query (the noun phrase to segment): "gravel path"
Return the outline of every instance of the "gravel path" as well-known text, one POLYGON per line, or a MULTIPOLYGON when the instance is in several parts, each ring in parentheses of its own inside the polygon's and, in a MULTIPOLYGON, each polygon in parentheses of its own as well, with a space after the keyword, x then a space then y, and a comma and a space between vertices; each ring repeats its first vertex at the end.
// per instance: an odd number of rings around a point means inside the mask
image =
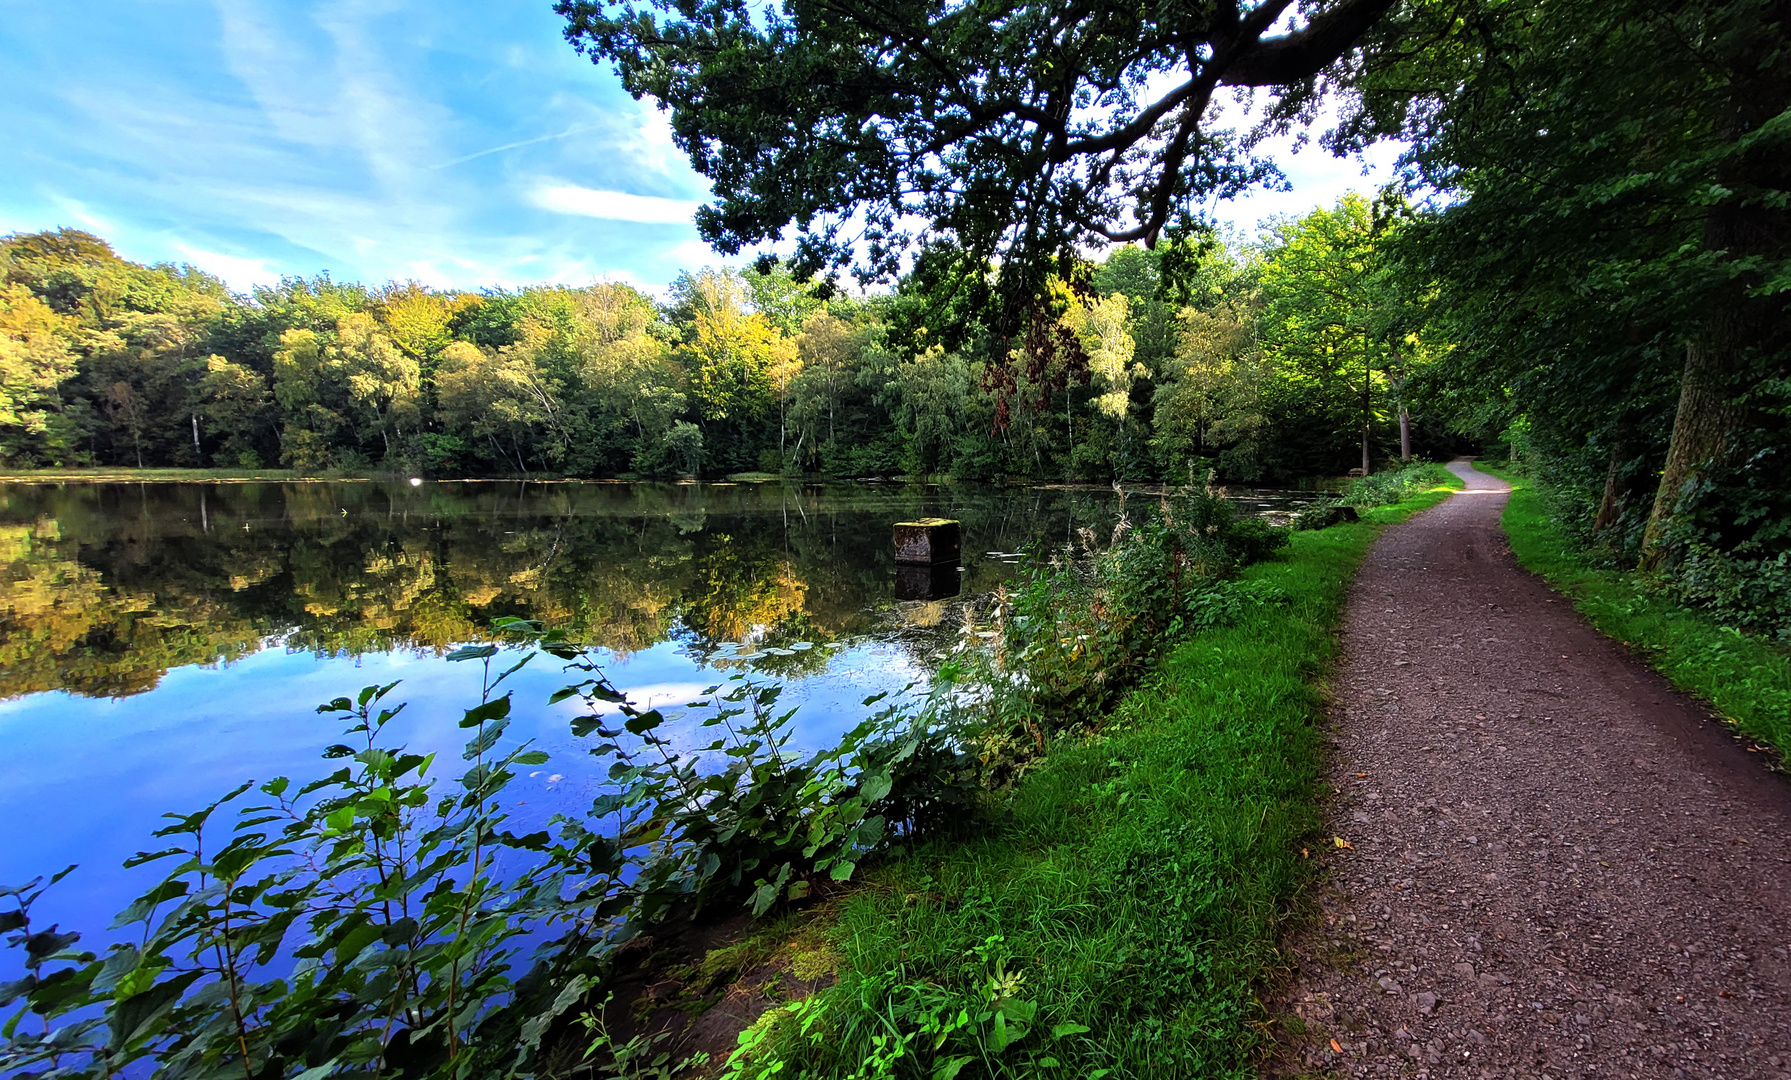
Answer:
POLYGON ((1333 831, 1354 849, 1327 846, 1323 920, 1291 946, 1295 970, 1283 1008, 1304 1020, 1308 1034, 1287 1039, 1270 1072, 1423 1077, 1791 1077, 1791 785, 1731 739, 1709 713, 1582 621, 1570 604, 1516 564, 1497 523, 1508 488, 1462 461, 1449 467, 1467 480, 1467 490, 1383 535, 1365 562, 1348 604, 1333 733, 1333 831))

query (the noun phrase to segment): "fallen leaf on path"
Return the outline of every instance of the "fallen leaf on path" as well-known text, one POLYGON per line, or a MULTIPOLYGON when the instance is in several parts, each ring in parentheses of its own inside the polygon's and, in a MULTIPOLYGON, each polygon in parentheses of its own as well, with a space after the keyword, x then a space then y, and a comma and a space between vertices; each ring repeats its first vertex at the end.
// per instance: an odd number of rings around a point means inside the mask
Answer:
POLYGON ((1350 842, 1339 836, 1334 836, 1334 844, 1336 848, 1343 849, 1354 850, 1354 845, 1350 842))
POLYGON ((1301 848, 1301 855, 1303 859, 1309 858, 1309 852, 1307 848, 1301 848))
POLYGON ((1357 778, 1365 778, 1369 775, 1365 772, 1355 774, 1357 778))
POLYGON ((1343 1052, 1342 1047, 1334 1037, 1330 1041, 1330 1046, 1333 1052, 1340 1054, 1343 1052))

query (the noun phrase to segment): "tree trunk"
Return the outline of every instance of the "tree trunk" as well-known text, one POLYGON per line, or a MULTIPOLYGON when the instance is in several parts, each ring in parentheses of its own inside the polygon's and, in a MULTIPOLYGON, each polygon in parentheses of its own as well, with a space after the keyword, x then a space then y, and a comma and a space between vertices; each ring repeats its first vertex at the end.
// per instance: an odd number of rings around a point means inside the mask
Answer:
POLYGON ((1367 477, 1371 471, 1371 389, 1372 369, 1368 333, 1365 328, 1364 335, 1364 380, 1362 400, 1362 464, 1361 468, 1363 477, 1367 477))
MULTIPOLYGON (((1706 315, 1700 329, 1687 344, 1682 386, 1667 456, 1644 536, 1640 568, 1655 571, 1670 561, 1667 526, 1706 469, 1724 464, 1739 449, 1737 436, 1751 422, 1750 409, 1742 400, 1749 363, 1755 350, 1783 355, 1783 343, 1770 340, 1785 314, 1782 295, 1749 295, 1761 283, 1758 271, 1732 277, 1705 306, 1706 315)), ((1771 58, 1784 39, 1774 26, 1746 25, 1746 13, 1737 14, 1743 25, 1722 27, 1738 48, 1721 60, 1728 73, 1722 137, 1732 150, 1711 179, 1728 192, 1782 191, 1791 186, 1791 162, 1774 139, 1760 140, 1748 153, 1733 152, 1733 145, 1770 122, 1791 102, 1791 82, 1786 65, 1771 58)), ((1729 264, 1752 259, 1769 266, 1791 247, 1791 212, 1766 200, 1732 194, 1706 212, 1703 251, 1729 264)))
POLYGON ((1592 526, 1595 533, 1609 528, 1616 523, 1620 515, 1621 492, 1619 486, 1619 469, 1622 459, 1622 443, 1617 443, 1612 446, 1603 496, 1592 526))
POLYGON ((200 439, 198 415, 194 412, 191 416, 193 442, 196 458, 196 465, 203 467, 203 458, 200 439))
POLYGON ((1401 403, 1399 416, 1400 430, 1401 454, 1402 461, 1408 462, 1412 459, 1409 419, 1409 414, 1406 406, 1401 403))
POLYGON ((1666 528, 1680 501, 1704 470, 1721 461, 1730 448, 1731 436, 1745 413, 1735 400, 1734 378, 1740 365, 1739 320, 1730 311, 1715 313, 1706 321, 1705 332, 1687 345, 1681 390, 1667 456, 1644 535, 1641 569, 1658 570, 1668 559, 1666 528))

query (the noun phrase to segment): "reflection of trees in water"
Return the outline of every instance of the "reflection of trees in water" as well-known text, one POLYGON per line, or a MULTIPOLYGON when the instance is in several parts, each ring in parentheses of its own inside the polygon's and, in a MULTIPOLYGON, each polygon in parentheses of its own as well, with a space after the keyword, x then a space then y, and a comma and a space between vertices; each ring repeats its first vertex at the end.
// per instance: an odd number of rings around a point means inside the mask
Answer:
MULTIPOLYGON (((289 647, 348 654, 404 649, 440 650, 482 637, 491 617, 509 615, 540 619, 605 648, 628 654, 678 635, 697 650, 748 638, 765 645, 889 632, 893 571, 889 525, 905 517, 944 513, 964 520, 967 538, 965 594, 986 591, 1011 569, 980 554, 1067 536, 1076 525, 1107 520, 1105 493, 987 489, 570 484, 301 484, 0 486, 0 697, 61 688, 88 695, 120 696, 149 690, 170 667, 234 660, 279 639, 289 647)), ((792 675, 821 663, 819 652, 786 659, 792 675)))

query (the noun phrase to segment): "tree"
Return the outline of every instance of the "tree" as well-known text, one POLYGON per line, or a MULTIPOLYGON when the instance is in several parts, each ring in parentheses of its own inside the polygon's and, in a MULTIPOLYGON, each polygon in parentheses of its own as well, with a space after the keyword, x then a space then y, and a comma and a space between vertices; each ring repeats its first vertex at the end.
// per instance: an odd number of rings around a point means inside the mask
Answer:
POLYGON ((1204 311, 1190 306, 1182 311, 1179 347, 1153 397, 1154 447, 1166 475, 1174 475, 1184 463, 1207 458, 1223 448, 1231 451, 1230 473, 1255 478, 1256 439, 1265 422, 1261 402, 1265 374, 1256 337, 1256 318, 1243 298, 1204 311))
POLYGON ((52 422, 60 402, 56 390, 76 373, 76 357, 70 346, 72 326, 20 284, 0 288, 0 460, 12 460, 34 446, 52 422))
POLYGON ((356 427, 362 438, 377 432, 384 457, 393 455, 393 436, 401 436, 407 424, 414 430, 419 414, 422 363, 414 351, 400 347, 372 316, 358 313, 344 316, 337 323, 334 365, 348 392, 348 396, 364 413, 356 427))
POLYGON ((528 453, 545 433, 563 453, 565 441, 561 402, 557 386, 538 361, 546 331, 531 323, 519 343, 499 349, 481 348, 466 342, 452 342, 444 352, 437 373, 437 394, 442 422, 489 443, 497 460, 513 464, 526 475, 528 453))
POLYGON ((1264 254, 1261 278, 1267 301, 1262 316, 1262 341, 1269 358, 1283 370, 1283 389, 1305 389, 1310 396, 1303 408, 1323 417, 1337 445, 1351 434, 1359 436, 1363 475, 1371 471, 1375 376, 1380 361, 1380 382, 1385 383, 1386 343, 1374 340, 1383 320, 1376 288, 1381 259, 1376 250, 1376 223, 1367 199, 1351 192, 1330 209, 1320 208, 1301 218, 1274 225, 1264 254))
MULTIPOLYGON (((764 314, 747 310, 747 291, 740 277, 730 272, 706 269, 694 275, 681 275, 672 288, 679 309, 689 317, 682 344, 700 417, 707 421, 731 421, 738 441, 737 454, 750 443, 749 424, 769 414, 774 396, 782 400, 771 380, 772 368, 795 360, 795 343, 778 332, 764 314)), ((713 440, 706 437, 706 443, 713 452, 713 440)))
POLYGON ((696 215, 701 237, 727 254, 797 229, 797 272, 847 265, 859 245, 861 277, 893 278, 916 241, 966 253, 972 262, 998 261, 1011 319, 1041 289, 1055 259, 1101 243, 1177 236, 1193 228, 1200 199, 1239 191, 1276 175, 1237 133, 1203 128, 1202 119, 1219 87, 1267 87, 1277 93, 1276 115, 1291 119, 1314 101, 1317 75, 1335 68, 1393 0, 1333 0, 1294 7, 1288 0, 1243 4, 1113 6, 1069 0, 951 5, 789 0, 779 8, 667 0, 558 0, 568 39, 594 61, 613 63, 627 91, 670 109, 674 140, 712 184, 717 200, 696 215), (1297 9, 1300 28, 1272 34, 1279 20, 1297 9))
POLYGON ((1363 138, 1396 131, 1415 141, 1418 178, 1451 194, 1451 202, 1413 233, 1462 342, 1436 390, 1475 398, 1523 425, 1566 486, 1586 492, 1586 516, 1650 568, 1668 566, 1699 542, 1727 549, 1791 544, 1779 523, 1791 514, 1785 435, 1791 383, 1791 199, 1791 66, 1784 62, 1791 31, 1784 4, 1758 0, 1659 4, 1577 2, 1553 5, 1543 18, 1527 3, 1448 12, 1440 5, 1414 5, 1407 16, 1427 47, 1371 60, 1360 79, 1362 108, 1349 129, 1363 138))
POLYGON ((206 370, 199 383, 199 397, 211 435, 221 440, 219 456, 230 464, 257 467, 261 464, 256 447, 258 433, 269 423, 267 381, 249 367, 214 354, 206 358, 206 370))

